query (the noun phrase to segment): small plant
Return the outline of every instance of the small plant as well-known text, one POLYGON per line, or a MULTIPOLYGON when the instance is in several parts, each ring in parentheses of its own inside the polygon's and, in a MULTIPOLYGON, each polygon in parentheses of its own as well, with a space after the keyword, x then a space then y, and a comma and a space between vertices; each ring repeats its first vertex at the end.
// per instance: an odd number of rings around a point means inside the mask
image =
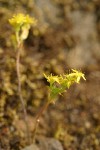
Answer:
POLYGON ((46 102, 39 112, 36 117, 36 120, 34 128, 34 134, 35 136, 36 129, 38 125, 40 118, 43 113, 47 108, 50 103, 55 103, 55 101, 57 97, 59 94, 62 95, 62 93, 66 92, 67 88, 68 90, 72 84, 76 83, 80 83, 80 79, 82 78, 86 81, 85 76, 81 71, 79 71, 72 69, 72 73, 60 75, 61 76, 56 75, 58 76, 51 75, 53 74, 49 75, 44 74, 44 76, 47 80, 48 83, 49 81, 49 87, 48 85, 49 91, 48 100, 46 102))
MULTIPOLYGON (((14 15, 12 19, 9 19, 9 22, 12 26, 15 32, 16 44, 16 53, 17 51, 16 60, 16 69, 18 81, 18 92, 24 115, 24 119, 26 126, 28 142, 30 138, 28 124, 26 108, 22 93, 21 81, 20 80, 21 76, 20 71, 20 57, 22 49, 23 42, 28 36, 29 30, 32 23, 35 26, 37 24, 37 20, 34 18, 32 18, 27 15, 21 14, 16 14, 18 15, 14 15)), ((79 71, 72 69, 72 72, 68 74, 58 75, 55 76, 51 74, 52 75, 48 75, 44 74, 44 76, 49 84, 48 89, 49 87, 49 92, 47 101, 37 114, 35 120, 34 127, 33 136, 35 136, 36 130, 38 126, 40 119, 41 116, 47 108, 51 103, 55 103, 56 99, 59 94, 62 95, 62 93, 66 92, 67 88, 68 90, 72 84, 76 83, 80 83, 80 79, 82 78, 86 81, 85 76, 81 71, 79 71)))
POLYGON ((27 134, 27 138, 30 143, 29 127, 28 129, 28 126, 27 113, 26 109, 25 104, 22 93, 21 80, 20 82, 21 77, 20 70, 20 57, 23 47, 23 42, 28 36, 29 30, 32 24, 35 26, 37 24, 37 20, 35 18, 31 18, 29 15, 25 15, 20 13, 21 14, 18 14, 14 15, 10 20, 9 18, 9 22, 13 28, 15 33, 16 45, 16 69, 18 81, 18 93, 19 97, 22 107, 24 115, 23 117, 26 125, 27 134))

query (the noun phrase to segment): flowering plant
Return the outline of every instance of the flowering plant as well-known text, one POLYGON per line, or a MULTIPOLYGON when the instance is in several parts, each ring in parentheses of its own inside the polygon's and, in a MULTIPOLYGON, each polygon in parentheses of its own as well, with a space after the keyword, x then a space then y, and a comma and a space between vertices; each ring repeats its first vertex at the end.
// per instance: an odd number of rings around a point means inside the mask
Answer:
MULTIPOLYGON (((22 48, 23 41, 28 37, 29 30, 32 23, 35 26, 37 24, 37 20, 34 18, 29 17, 29 15, 25 15, 20 13, 21 14, 14 15, 10 20, 9 18, 9 22, 14 29, 15 33, 16 41, 17 45, 16 50, 17 48, 16 63, 16 69, 18 81, 18 92, 20 101, 22 105, 25 124, 26 124, 27 135, 27 139, 30 141, 29 129, 27 117, 27 113, 22 93, 21 80, 20 81, 21 76, 20 71, 20 57, 23 46, 22 48)), ((69 89, 72 84, 76 83, 80 83, 80 79, 82 78, 86 81, 85 76, 81 71, 79 71, 72 69, 72 72, 68 74, 59 75, 48 75, 44 74, 44 76, 47 80, 48 83, 49 81, 49 89, 48 100, 47 98, 46 102, 37 114, 35 119, 34 126, 34 131, 33 133, 35 137, 35 133, 38 126, 41 115, 42 115, 49 105, 50 103, 55 102, 55 98, 59 95, 57 94, 61 94, 67 90, 65 89, 69 89)))
POLYGON ((13 28, 15 32, 15 35, 14 36, 16 40, 15 39, 16 45, 15 44, 16 48, 16 69, 18 81, 18 91, 19 99, 21 103, 23 111, 23 116, 26 127, 27 134, 26 132, 26 134, 28 142, 30 141, 29 129, 28 125, 27 114, 25 102, 22 94, 22 87, 21 80, 20 65, 20 59, 21 53, 23 49, 23 41, 28 37, 29 31, 30 28, 33 23, 34 27, 37 23, 37 20, 35 18, 31 18, 29 15, 25 15, 20 13, 16 15, 14 15, 10 20, 9 18, 9 22, 13 28))
POLYGON ((49 87, 50 91, 50 98, 51 100, 55 98, 58 94, 61 94, 67 90, 65 89, 68 89, 72 84, 76 82, 76 83, 80 83, 80 79, 83 78, 85 80, 86 80, 84 74, 80 71, 79 71, 72 69, 72 73, 62 75, 58 76, 53 76, 52 74, 47 76, 48 75, 44 74, 45 78, 46 78, 50 85, 49 87))

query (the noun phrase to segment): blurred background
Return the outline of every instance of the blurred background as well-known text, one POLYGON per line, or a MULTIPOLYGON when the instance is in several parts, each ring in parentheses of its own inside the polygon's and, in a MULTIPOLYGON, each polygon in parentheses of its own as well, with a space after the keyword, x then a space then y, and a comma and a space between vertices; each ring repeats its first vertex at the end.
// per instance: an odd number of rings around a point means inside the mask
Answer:
POLYGON ((81 81, 81 84, 72 86, 63 96, 59 96, 55 105, 50 105, 47 111, 43 115, 37 132, 37 136, 50 137, 56 138, 62 143, 64 150, 100 150, 100 0, 27 0, 0 0, 0 148, 8 150, 22 147, 25 147, 25 126, 23 120, 23 112, 21 108, 17 91, 16 59, 16 52, 14 46, 15 45, 14 40, 13 31, 8 21, 14 14, 19 13, 29 14, 31 17, 35 17, 37 19, 38 23, 36 27, 31 27, 28 37, 23 44, 24 50, 21 56, 21 73, 22 93, 27 106, 28 118, 31 136, 32 137, 32 132, 34 128, 34 117, 45 102, 47 98, 47 83, 42 73, 52 73, 56 75, 69 72, 72 68, 81 70, 86 75, 86 81, 81 81))

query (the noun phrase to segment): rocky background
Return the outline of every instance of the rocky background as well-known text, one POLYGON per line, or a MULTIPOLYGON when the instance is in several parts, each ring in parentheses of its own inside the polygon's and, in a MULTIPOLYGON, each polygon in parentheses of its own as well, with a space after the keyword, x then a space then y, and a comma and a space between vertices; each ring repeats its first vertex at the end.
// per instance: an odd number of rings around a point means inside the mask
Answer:
POLYGON ((29 150, 33 149, 36 150, 83 150, 100 150, 100 0, 27 0, 0 0, 0 82, 0 150, 18 150, 22 149, 29 150), (47 98, 47 83, 43 75, 44 72, 48 73, 59 74, 66 73, 72 68, 82 70, 86 76, 86 82, 82 81, 80 85, 75 85, 68 90, 63 96, 59 96, 58 100, 55 105, 50 105, 47 111, 43 115, 35 137, 35 145, 32 141, 29 147, 27 147, 27 142, 25 136, 25 127, 23 119, 23 113, 17 91, 16 58, 16 52, 14 49, 13 31, 7 20, 12 17, 12 15, 17 13, 24 13, 28 14, 32 17, 34 17, 38 20, 38 24, 36 28, 31 27, 28 39, 24 43, 24 50, 21 57, 21 79, 23 91, 22 91, 27 107, 29 128, 31 136, 31 140, 33 140, 34 118, 47 98))

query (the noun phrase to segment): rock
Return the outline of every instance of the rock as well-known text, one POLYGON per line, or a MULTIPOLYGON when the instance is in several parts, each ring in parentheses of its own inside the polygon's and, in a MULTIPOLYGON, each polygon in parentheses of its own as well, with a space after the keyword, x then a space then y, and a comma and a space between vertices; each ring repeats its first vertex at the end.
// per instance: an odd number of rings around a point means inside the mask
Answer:
POLYGON ((63 148, 61 144, 57 139, 51 138, 39 138, 41 139, 37 140, 38 142, 38 146, 40 149, 41 150, 63 150, 63 148))
POLYGON ((61 13, 61 9, 56 5, 55 4, 53 1, 49 0, 45 0, 41 1, 42 0, 37 0, 35 1, 34 2, 35 6, 34 8, 36 17, 38 20, 40 25, 41 24, 43 27, 48 26, 53 26, 58 24, 61 23, 62 19, 63 18, 59 17, 61 13))
POLYGON ((36 144, 31 144, 33 145, 28 146, 21 150, 63 150, 63 148, 60 142, 57 140, 53 138, 42 138, 44 137, 40 138, 36 140, 36 144))
POLYGON ((39 149, 35 144, 31 144, 33 145, 28 146, 21 150, 39 150, 39 149))
POLYGON ((72 35, 73 35, 78 39, 75 47, 69 51, 67 61, 69 65, 70 66, 74 68, 81 68, 90 65, 95 64, 98 62, 96 61, 100 59, 100 53, 99 49, 100 45, 97 39, 96 25, 95 21, 95 17, 94 13, 90 12, 81 12, 77 10, 78 11, 70 12, 70 14, 68 16, 72 23, 73 27, 72 32, 71 30, 72 35))

